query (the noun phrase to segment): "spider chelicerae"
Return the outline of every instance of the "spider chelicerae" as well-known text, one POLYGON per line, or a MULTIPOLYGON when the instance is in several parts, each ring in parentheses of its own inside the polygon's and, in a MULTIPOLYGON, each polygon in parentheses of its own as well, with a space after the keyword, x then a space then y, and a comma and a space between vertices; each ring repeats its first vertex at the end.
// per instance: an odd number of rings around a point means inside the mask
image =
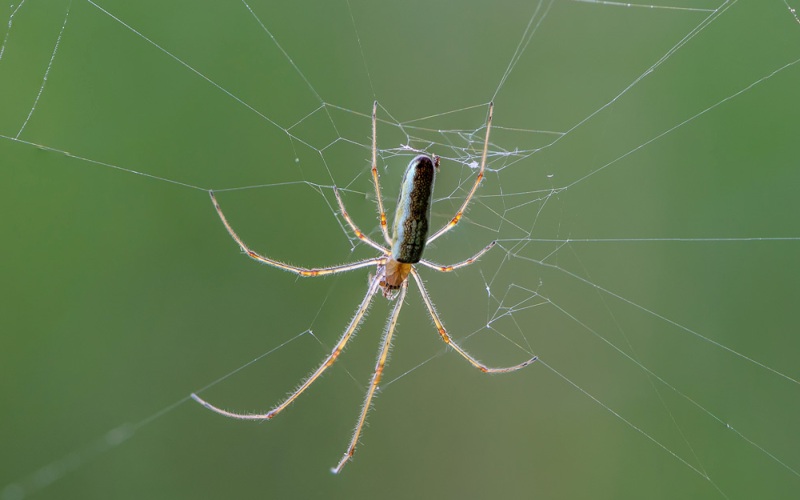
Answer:
POLYGON ((457 344, 447 332, 415 267, 417 263, 444 273, 470 265, 496 245, 494 241, 467 260, 450 265, 441 265, 421 258, 425 246, 449 231, 460 221, 484 176, 494 104, 489 105, 481 164, 474 184, 454 217, 431 236, 427 238, 435 172, 440 164, 437 156, 418 155, 409 163, 403 177, 393 225, 393 236, 389 235, 381 194, 377 166, 377 100, 372 107, 372 174, 382 235, 389 248, 378 244, 359 229, 347 212, 338 190, 334 187, 334 193, 343 217, 357 238, 379 251, 381 256, 338 266, 315 268, 298 267, 263 256, 250 249, 236 233, 226 218, 212 191, 208 193, 226 230, 248 256, 265 264, 306 277, 336 274, 375 265, 378 272, 370 279, 367 291, 350 323, 331 352, 322 363, 298 388, 279 404, 264 414, 245 414, 228 411, 215 406, 193 393, 192 398, 207 408, 227 417, 245 420, 269 420, 282 411, 294 401, 331 366, 343 350, 365 316, 372 299, 380 289, 386 298, 395 301, 381 344, 376 364, 354 432, 345 453, 332 472, 339 473, 346 463, 352 458, 387 359, 396 323, 407 292, 409 275, 413 276, 428 311, 443 341, 475 367, 485 373, 504 373, 518 370, 536 361, 537 356, 515 366, 497 368, 489 367, 479 361, 457 344))

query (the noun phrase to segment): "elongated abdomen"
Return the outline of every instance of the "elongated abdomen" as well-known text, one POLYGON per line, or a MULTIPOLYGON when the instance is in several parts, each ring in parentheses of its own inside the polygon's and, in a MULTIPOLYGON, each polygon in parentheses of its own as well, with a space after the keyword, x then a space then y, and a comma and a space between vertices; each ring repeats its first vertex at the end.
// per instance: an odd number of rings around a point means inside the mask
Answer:
POLYGON ((428 232, 432 195, 434 180, 435 161, 426 155, 419 155, 410 162, 404 174, 398 199, 393 228, 392 258, 398 262, 411 264, 419 262, 422 257, 428 232))

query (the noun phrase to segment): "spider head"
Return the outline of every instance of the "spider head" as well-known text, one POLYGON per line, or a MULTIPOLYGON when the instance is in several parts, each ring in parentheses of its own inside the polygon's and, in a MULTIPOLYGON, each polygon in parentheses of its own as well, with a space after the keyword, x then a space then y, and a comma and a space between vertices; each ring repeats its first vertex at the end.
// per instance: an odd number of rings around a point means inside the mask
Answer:
POLYGON ((396 296, 401 286, 408 276, 412 268, 412 264, 399 262, 391 257, 382 269, 383 276, 380 282, 383 292, 384 297, 390 300, 396 296))

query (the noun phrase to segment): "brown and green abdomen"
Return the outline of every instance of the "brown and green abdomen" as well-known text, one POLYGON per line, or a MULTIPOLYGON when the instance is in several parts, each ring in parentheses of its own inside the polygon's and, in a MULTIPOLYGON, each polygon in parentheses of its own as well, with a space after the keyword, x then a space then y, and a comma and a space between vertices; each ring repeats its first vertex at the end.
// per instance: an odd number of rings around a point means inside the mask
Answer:
POLYGON ((402 183, 393 225, 393 231, 392 258, 400 263, 414 264, 420 261, 424 250, 429 228, 429 223, 434 177, 435 163, 431 158, 425 155, 419 155, 411 161, 405 172, 402 183))

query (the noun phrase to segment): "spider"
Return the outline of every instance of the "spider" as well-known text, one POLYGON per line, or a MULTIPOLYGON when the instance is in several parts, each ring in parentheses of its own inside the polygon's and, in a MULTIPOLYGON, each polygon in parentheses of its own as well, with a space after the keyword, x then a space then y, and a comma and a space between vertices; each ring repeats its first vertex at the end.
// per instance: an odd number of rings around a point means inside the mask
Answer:
POLYGON ((505 373, 518 370, 536 361, 537 356, 511 367, 493 368, 483 364, 457 344, 447 332, 415 267, 416 263, 445 273, 471 264, 496 245, 494 240, 469 259, 450 265, 441 265, 421 258, 425 246, 452 229, 461 219, 484 176, 493 109, 493 103, 489 104, 486 132, 480 167, 476 180, 455 216, 431 236, 427 238, 435 170, 439 167, 439 156, 418 155, 409 163, 403 177, 393 225, 393 236, 389 235, 381 194, 377 166, 377 101, 374 101, 372 115, 372 177, 375 190, 381 230, 388 248, 378 244, 359 229, 347 212, 338 190, 334 187, 334 193, 342 215, 357 238, 380 252, 380 256, 338 266, 315 268, 298 267, 263 256, 249 248, 231 227, 212 191, 209 192, 214 208, 229 234, 249 257, 265 264, 306 277, 320 276, 340 273, 375 265, 378 272, 370 279, 367 291, 350 323, 330 353, 313 373, 306 378, 298 388, 279 404, 264 414, 241 414, 222 409, 193 394, 192 398, 206 408, 224 416, 244 420, 269 420, 289 406, 335 362, 365 316, 370 302, 379 289, 387 299, 396 301, 389 317, 375 367, 356 426, 346 451, 332 472, 338 474, 353 455, 387 360, 394 331, 408 288, 408 275, 412 276, 442 340, 475 367, 485 373, 505 373))

